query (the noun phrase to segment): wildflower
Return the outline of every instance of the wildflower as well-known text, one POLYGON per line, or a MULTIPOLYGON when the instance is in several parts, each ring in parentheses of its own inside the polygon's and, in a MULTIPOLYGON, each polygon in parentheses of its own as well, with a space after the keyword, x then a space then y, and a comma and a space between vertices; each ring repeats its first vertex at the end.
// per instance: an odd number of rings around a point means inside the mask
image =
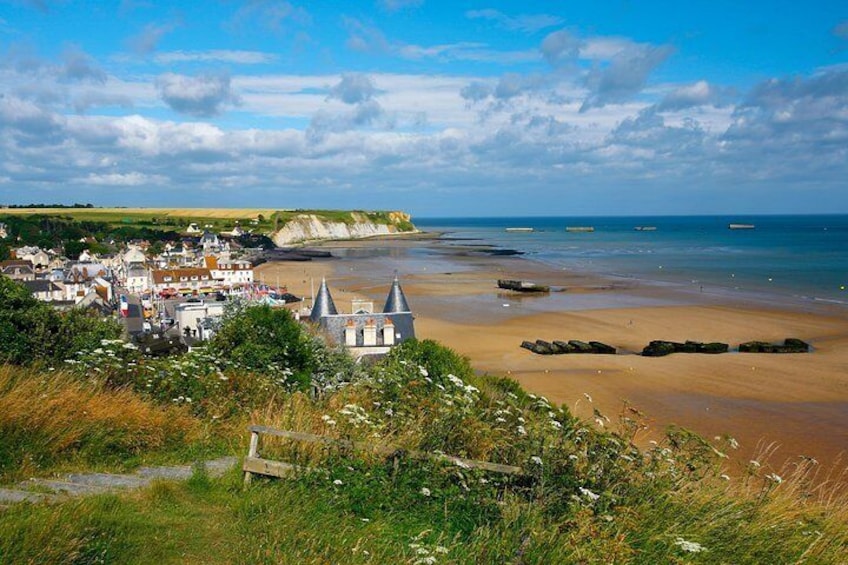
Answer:
POLYGON ((695 553, 706 552, 707 550, 705 547, 698 543, 685 540, 682 538, 678 537, 674 543, 676 545, 681 549, 686 552, 691 553, 695 553))
POLYGON ((446 547, 442 546, 437 546, 433 549, 435 553, 443 554, 447 554, 449 550, 446 547))
POLYGON ((738 441, 734 438, 730 437, 728 441, 732 449, 738 449, 739 445, 738 441))
POLYGON ((552 426, 556 429, 560 429, 562 428, 562 424, 559 421, 555 420, 551 420, 550 422, 552 426))
POLYGON ((429 374, 426 368, 422 366, 419 366, 419 371, 422 377, 427 377, 430 375, 429 374))
POLYGON ((343 485, 343 481, 339 479, 337 479, 333 481, 333 484, 339 486, 343 485))
POLYGON ((542 466, 543 464, 541 457, 537 456, 530 456, 530 461, 537 465, 542 466))
POLYGON ((523 425, 519 425, 516 430, 518 434, 523 436, 527 434, 526 430, 523 425))
POLYGON ((431 490, 426 487, 422 487, 420 492, 422 496, 428 497, 431 496, 431 490))
POLYGON ((766 475, 766 478, 772 481, 777 484, 779 484, 783 482, 783 481, 782 477, 781 477, 775 473, 771 473, 771 474, 766 475))
POLYGON ((593 502, 599 499, 600 495, 597 494, 588 489, 579 486, 579 490, 582 495, 586 497, 591 501, 593 502))
POLYGON ((437 561, 436 556, 428 555, 420 558, 413 562, 416 565, 434 565, 437 561))
POLYGON ((568 454, 568 459, 572 461, 576 461, 578 460, 578 456, 575 454, 570 454, 569 456, 568 454))

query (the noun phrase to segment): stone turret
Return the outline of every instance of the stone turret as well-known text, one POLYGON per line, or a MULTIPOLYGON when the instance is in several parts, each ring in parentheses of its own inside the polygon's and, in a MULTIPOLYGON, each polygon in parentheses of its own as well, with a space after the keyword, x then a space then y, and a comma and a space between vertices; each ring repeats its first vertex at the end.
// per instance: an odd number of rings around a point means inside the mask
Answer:
POLYGON ((338 313, 333 300, 326 283, 326 279, 322 279, 322 282, 315 300, 310 316, 312 322, 318 323, 322 317, 337 315, 338 313))
POLYGON ((388 295, 383 311, 383 313, 407 313, 411 311, 397 277, 396 275, 393 282, 392 287, 388 295))

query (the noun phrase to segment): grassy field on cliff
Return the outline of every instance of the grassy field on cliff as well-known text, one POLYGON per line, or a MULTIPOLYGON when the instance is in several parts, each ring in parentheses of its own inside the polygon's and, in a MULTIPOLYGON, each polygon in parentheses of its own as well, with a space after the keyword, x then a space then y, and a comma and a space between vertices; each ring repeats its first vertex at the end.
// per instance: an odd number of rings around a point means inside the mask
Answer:
POLYGON ((301 470, 288 480, 256 479, 246 490, 237 469, 215 480, 198 471, 185 483, 158 482, 144 489, 40 504, 19 504, 0 509, 0 564, 25 563, 493 563, 844 563, 848 550, 848 503, 835 482, 826 480, 828 465, 802 458, 782 469, 772 469, 765 457, 741 466, 728 461, 736 440, 728 437, 705 439, 681 429, 670 429, 665 440, 640 451, 632 442, 642 429, 639 411, 627 406, 616 416, 599 407, 594 422, 581 421, 543 397, 526 393, 511 379, 476 375, 466 359, 432 341, 408 341, 374 366, 362 366, 303 329, 285 312, 262 307, 230 310, 219 338, 203 349, 176 358, 148 359, 118 340, 105 339, 62 360, 0 368, 0 476, 5 487, 32 476, 50 476, 71 470, 125 471, 152 460, 182 462, 228 453, 243 456, 247 449, 246 425, 253 423, 396 448, 391 458, 371 449, 327 446, 321 450, 267 437, 260 445, 261 456, 298 463, 301 470), (524 472, 515 478, 441 461, 408 457, 413 449, 519 466, 524 472))
MULTIPOLYGON (((196 223, 202 228, 207 225, 216 230, 231 230, 237 220, 244 229, 255 229, 263 233, 271 233, 293 218, 300 215, 313 215, 325 221, 351 223, 355 221, 353 214, 357 214, 377 224, 399 223, 392 218, 392 212, 374 211, 292 209, 281 210, 253 208, 248 209, 234 208, 8 208, 0 210, 0 216, 60 216, 80 221, 101 222, 114 227, 129 226, 141 228, 185 230, 190 223, 196 223)), ((407 231, 412 228, 400 221, 399 230, 407 231)))

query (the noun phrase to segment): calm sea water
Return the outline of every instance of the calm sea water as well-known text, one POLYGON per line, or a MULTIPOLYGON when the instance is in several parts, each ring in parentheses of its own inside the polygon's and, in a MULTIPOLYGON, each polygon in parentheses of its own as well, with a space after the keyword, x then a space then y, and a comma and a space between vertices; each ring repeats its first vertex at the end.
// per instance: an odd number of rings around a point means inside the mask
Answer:
POLYGON ((702 217, 631 217, 415 218, 416 225, 423 230, 445 231, 454 244, 482 243, 525 252, 528 257, 557 267, 621 277, 703 287, 709 291, 767 292, 776 296, 791 296, 805 300, 830 301, 848 304, 848 215, 824 215, 818 216, 702 217), (594 233, 575 233, 566 231, 566 226, 592 226, 594 233), (729 230, 729 223, 755 224, 754 230, 729 230), (535 230, 531 233, 506 232, 508 227, 529 227, 535 230), (654 226, 657 231, 636 231, 635 226, 654 226))

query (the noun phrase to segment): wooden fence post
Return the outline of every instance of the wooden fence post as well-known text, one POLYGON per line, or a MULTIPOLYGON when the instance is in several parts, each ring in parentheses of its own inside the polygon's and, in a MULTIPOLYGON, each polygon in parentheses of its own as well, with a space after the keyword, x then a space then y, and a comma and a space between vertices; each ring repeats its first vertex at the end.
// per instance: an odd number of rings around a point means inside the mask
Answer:
MULTIPOLYGON (((258 455, 258 450, 259 434, 257 431, 251 430, 251 435, 248 456, 248 458, 254 458, 258 455)), ((247 486, 250 484, 252 475, 251 471, 245 471, 244 481, 244 485, 247 486)))

